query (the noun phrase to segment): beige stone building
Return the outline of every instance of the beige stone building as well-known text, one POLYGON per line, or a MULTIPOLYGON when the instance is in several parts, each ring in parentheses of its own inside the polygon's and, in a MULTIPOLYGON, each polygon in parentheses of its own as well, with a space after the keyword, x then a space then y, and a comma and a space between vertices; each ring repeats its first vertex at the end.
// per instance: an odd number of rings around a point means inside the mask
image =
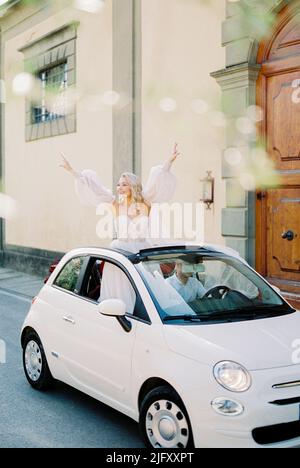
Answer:
MULTIPOLYGON (((175 202, 197 202, 200 197, 200 179, 206 176, 206 170, 211 170, 216 179, 216 201, 211 210, 206 212, 207 233, 216 242, 221 242, 220 215, 224 202, 224 191, 220 171, 220 157, 223 131, 209 123, 201 107, 207 99, 213 109, 217 105, 220 93, 219 86, 208 73, 224 66, 224 53, 220 46, 221 33, 218 29, 224 15, 224 5, 212 9, 199 5, 198 1, 168 0, 162 2, 158 0, 131 1, 125 0, 107 0, 98 12, 90 12, 76 8, 76 2, 53 1, 28 3, 14 2, 2 19, 2 77, 6 86, 6 101, 3 105, 3 176, 6 193, 18 202, 18 215, 4 223, 4 248, 7 259, 20 254, 53 257, 53 252, 64 252, 78 245, 98 245, 100 241, 96 234, 96 215, 94 207, 82 207, 75 196, 73 179, 60 168, 60 151, 64 152, 77 169, 94 168, 106 186, 113 188, 122 170, 135 170, 145 180, 151 167, 164 161, 171 154, 175 140, 179 143, 181 155, 174 168, 179 181, 175 202), (58 73, 57 64, 67 67, 68 91, 76 93, 74 108, 68 108, 65 118, 50 119, 46 116, 32 115, 33 104, 28 96, 14 93, 14 80, 26 70, 40 77, 43 70, 58 73), (114 105, 115 96, 111 91, 120 94, 120 100, 114 105), (195 43, 201 44, 199 51, 195 54, 195 43), (207 41, 211 44, 209 54, 206 49, 207 41)), ((36 113, 41 108, 38 101, 36 113)))
POLYGON ((17 214, 2 220, 0 235, 2 263, 36 271, 44 269, 55 256, 77 246, 99 244, 96 229, 97 216, 94 208, 81 206, 75 196, 73 179, 59 167, 61 150, 66 154, 76 169, 92 168, 97 171, 105 185, 113 189, 122 170, 136 171, 145 180, 151 167, 165 160, 170 154, 175 141, 179 143, 181 155, 173 168, 180 181, 174 201, 197 203, 202 195, 201 181, 210 170, 215 180, 214 202, 205 213, 205 241, 226 244, 238 250, 265 275, 295 298, 299 292, 300 231, 299 218, 300 183, 299 134, 297 97, 300 75, 300 54, 299 1, 251 0, 56 0, 8 1, 1 5, 1 173, 4 192, 17 203, 17 214), (260 141, 266 142, 269 156, 255 146, 260 141), (52 99, 45 98, 50 88, 52 99))

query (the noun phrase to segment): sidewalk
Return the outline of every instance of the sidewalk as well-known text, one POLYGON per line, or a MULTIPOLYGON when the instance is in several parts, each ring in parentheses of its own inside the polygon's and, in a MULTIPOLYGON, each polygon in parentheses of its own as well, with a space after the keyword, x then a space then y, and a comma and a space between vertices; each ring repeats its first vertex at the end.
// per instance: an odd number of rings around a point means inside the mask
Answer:
POLYGON ((44 283, 42 277, 33 276, 20 272, 12 270, 13 269, 0 268, 0 295, 2 290, 3 291, 23 296, 30 299, 34 297, 40 290, 44 283))

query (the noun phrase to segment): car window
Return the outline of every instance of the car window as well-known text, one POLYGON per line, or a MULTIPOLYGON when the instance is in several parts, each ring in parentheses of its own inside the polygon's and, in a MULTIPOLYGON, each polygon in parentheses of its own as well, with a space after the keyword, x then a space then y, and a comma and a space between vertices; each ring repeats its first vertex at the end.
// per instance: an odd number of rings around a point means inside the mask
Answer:
POLYGON ((77 285, 85 257, 76 257, 69 261, 63 268, 55 280, 54 285, 71 292, 77 292, 77 285))
POLYGON ((116 265, 102 258, 91 258, 82 284, 81 293, 82 296, 97 302, 99 303, 106 299, 116 298, 124 301, 126 305, 126 313, 147 322, 151 322, 142 300, 140 296, 134 287, 131 281, 123 269, 116 265))
POLYGON ((120 299, 124 301, 126 305, 126 313, 133 315, 135 307, 136 301, 136 294, 134 289, 129 279, 125 273, 121 268, 114 264, 109 262, 105 262, 102 275, 101 287, 100 294, 99 302, 108 299, 120 299))
POLYGON ((289 313, 293 311, 267 283, 253 270, 245 264, 237 259, 221 255, 180 253, 173 256, 158 256, 148 257, 136 265, 146 284, 154 302, 162 318, 185 320, 187 316, 198 319, 204 323, 208 321, 234 320, 254 319, 258 317, 270 317, 280 314, 289 313))
POLYGON ((105 264, 105 260, 101 260, 97 258, 91 258, 89 263, 83 283, 80 295, 89 299, 99 302, 101 285, 103 269, 105 264))

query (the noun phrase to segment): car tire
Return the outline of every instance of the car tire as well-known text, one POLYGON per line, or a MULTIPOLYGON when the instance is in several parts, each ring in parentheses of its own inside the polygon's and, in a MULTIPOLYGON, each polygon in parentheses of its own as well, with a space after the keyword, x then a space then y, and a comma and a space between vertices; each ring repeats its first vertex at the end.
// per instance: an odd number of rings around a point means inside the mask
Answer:
POLYGON ((161 386, 154 389, 147 394, 142 402, 140 412, 139 425, 142 436, 147 448, 193 448, 194 446, 191 426, 187 412, 178 394, 171 388, 167 386, 161 386))
POLYGON ((43 346, 39 337, 33 330, 26 335, 23 345, 23 366, 26 377, 30 385, 34 388, 38 390, 45 390, 51 387, 54 381, 50 371, 48 365, 43 346))

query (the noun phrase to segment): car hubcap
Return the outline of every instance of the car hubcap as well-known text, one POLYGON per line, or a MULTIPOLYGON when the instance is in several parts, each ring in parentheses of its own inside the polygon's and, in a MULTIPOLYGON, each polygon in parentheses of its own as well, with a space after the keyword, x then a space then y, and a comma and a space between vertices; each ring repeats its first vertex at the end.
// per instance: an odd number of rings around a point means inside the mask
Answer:
POLYGON ((189 436, 189 429, 186 417, 180 408, 173 402, 166 400, 160 400, 153 403, 149 408, 146 415, 146 432, 152 446, 158 448, 160 447, 165 448, 183 448, 187 447, 189 436))
POLYGON ((40 349, 38 344, 34 341, 30 341, 27 345, 25 351, 25 365, 27 373, 30 379, 35 382, 39 379, 41 374, 42 368, 42 358, 40 349))

